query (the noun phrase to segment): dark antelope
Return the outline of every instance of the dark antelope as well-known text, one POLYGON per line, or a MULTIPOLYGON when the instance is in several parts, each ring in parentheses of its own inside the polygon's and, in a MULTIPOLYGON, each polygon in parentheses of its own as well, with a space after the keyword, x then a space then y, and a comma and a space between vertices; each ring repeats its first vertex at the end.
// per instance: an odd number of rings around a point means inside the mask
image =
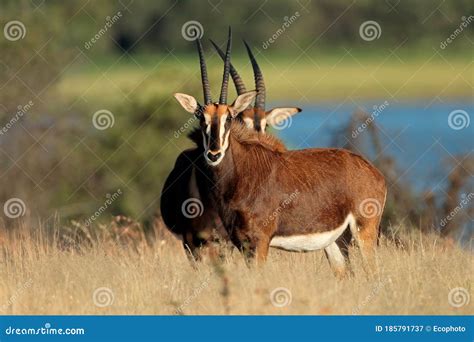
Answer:
MULTIPOLYGON (((166 180, 162 191, 160 204, 162 217, 167 227, 173 232, 181 236, 185 249, 193 259, 199 260, 201 248, 213 240, 228 239, 227 233, 223 227, 221 220, 211 201, 210 190, 214 185, 211 179, 211 175, 207 174, 207 164, 205 160, 204 153, 208 154, 206 161, 219 156, 209 152, 209 144, 205 146, 199 128, 188 136, 196 143, 197 147, 183 151, 178 157, 174 167, 166 180)), ((250 106, 236 116, 250 129, 260 132, 264 132, 268 124, 276 123, 281 116, 293 115, 301 110, 297 108, 275 108, 265 112, 265 86, 262 73, 250 49, 246 43, 247 50, 253 67, 257 93, 254 107, 250 106)), ((229 63, 230 72, 238 95, 246 93, 245 85, 235 68, 229 63)), ((225 55, 215 43, 211 41, 221 57, 225 60, 225 55)), ((197 42, 198 50, 200 57, 203 53, 200 41, 197 42)), ((204 60, 201 58, 201 69, 205 71, 204 60)), ((207 96, 205 100, 206 104, 211 97, 207 96)), ((284 144, 279 147, 284 150, 284 144)))
POLYGON ((377 242, 378 232, 387 192, 384 177, 374 166, 362 157, 344 149, 327 148, 290 151, 278 149, 278 139, 243 128, 235 118, 256 96, 255 91, 239 95, 232 105, 227 105, 227 86, 229 73, 231 40, 229 36, 225 59, 223 79, 219 103, 215 104, 211 102, 205 66, 202 54, 201 59, 203 86, 206 101, 203 107, 191 95, 174 94, 185 110, 198 116, 206 151, 219 157, 205 158, 213 179, 216 183, 212 191, 213 202, 232 241, 248 257, 256 257, 257 261, 265 261, 270 246, 291 251, 308 251, 324 249, 330 263, 338 274, 345 274, 347 266, 347 255, 338 243, 349 232, 356 240, 364 257, 372 259, 377 242))

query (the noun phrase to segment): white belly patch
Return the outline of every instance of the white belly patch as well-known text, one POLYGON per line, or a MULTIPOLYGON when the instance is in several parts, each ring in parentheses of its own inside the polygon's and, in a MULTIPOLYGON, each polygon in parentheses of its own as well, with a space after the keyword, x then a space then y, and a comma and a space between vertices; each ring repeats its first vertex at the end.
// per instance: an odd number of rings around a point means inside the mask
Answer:
POLYGON ((313 233, 301 235, 281 236, 277 236, 273 237, 270 243, 270 247, 278 248, 290 251, 296 251, 300 252, 318 250, 325 248, 337 240, 348 226, 356 223, 353 215, 349 214, 342 225, 332 230, 320 233, 313 233))

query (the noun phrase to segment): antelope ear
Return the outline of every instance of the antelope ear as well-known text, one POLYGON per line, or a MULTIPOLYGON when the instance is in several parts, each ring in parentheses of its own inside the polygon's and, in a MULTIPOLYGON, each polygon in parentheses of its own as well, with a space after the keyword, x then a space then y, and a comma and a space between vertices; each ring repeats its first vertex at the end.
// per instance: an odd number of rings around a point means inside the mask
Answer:
POLYGON ((257 93, 256 91, 250 91, 242 94, 238 96, 234 102, 229 108, 231 114, 233 118, 234 118, 248 107, 256 97, 257 93))
POLYGON ((268 111, 267 111, 265 116, 268 124, 273 125, 278 125, 280 121, 285 120, 285 119, 294 115, 302 111, 300 108, 296 107, 290 107, 288 108, 274 108, 268 111))
POLYGON ((174 96, 184 109, 190 113, 194 114, 198 108, 198 104, 195 98, 189 95, 181 93, 175 93, 174 96))

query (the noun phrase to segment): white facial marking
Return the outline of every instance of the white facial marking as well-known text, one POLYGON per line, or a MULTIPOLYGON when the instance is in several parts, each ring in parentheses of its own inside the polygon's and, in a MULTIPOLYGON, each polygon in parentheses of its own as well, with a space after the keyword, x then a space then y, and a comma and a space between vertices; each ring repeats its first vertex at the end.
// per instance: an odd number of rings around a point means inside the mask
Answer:
MULTIPOLYGON (((227 132, 225 132, 225 125, 229 114, 225 114, 220 117, 219 128, 219 135, 220 149, 218 152, 221 154, 218 160, 212 161, 208 159, 207 155, 209 151, 210 137, 209 137, 211 129, 210 124, 211 119, 209 115, 205 114, 206 125, 207 125, 206 129, 206 133, 209 138, 206 145, 206 139, 205 142, 205 150, 204 154, 206 161, 209 165, 214 166, 218 165, 223 159, 226 151, 229 145, 229 140, 230 130, 227 132)), ((212 151, 215 152, 217 151, 212 151)))
POLYGON ((209 114, 205 113, 204 114, 205 121, 206 127, 206 134, 209 136, 211 128, 211 116, 209 114))
POLYGON ((222 157, 223 159, 223 155, 224 156, 227 149, 229 145, 229 139, 230 131, 228 131, 225 136, 224 138, 224 142, 221 149, 222 157))
POLYGON ((205 122, 206 126, 206 133, 205 133, 201 131, 203 137, 204 155, 205 159, 209 165, 214 165, 212 161, 207 158, 207 154, 209 151, 209 146, 210 140, 209 135, 210 137, 211 124, 210 126, 211 121, 211 117, 208 113, 204 113, 205 122))
POLYGON ((272 247, 280 248, 285 250, 302 252, 303 251, 310 251, 324 249, 336 241, 339 236, 344 232, 348 225, 352 226, 355 225, 355 219, 351 212, 346 218, 342 225, 332 230, 320 233, 315 233, 302 235, 284 236, 274 236, 269 245, 272 247))
POLYGON ((210 137, 209 139, 210 132, 211 126, 210 128, 210 123, 211 119, 209 114, 204 113, 205 122, 206 126, 206 134, 202 131, 201 131, 203 138, 204 153, 203 154, 207 163, 212 166, 217 165, 209 159, 208 159, 207 155, 209 151, 209 147, 210 137))
POLYGON ((207 163, 211 166, 216 166, 220 163, 222 159, 219 159, 216 161, 215 162, 210 160, 210 158, 209 160, 207 156, 205 153, 205 158, 207 163))
MULTIPOLYGON (((225 124, 228 116, 229 115, 225 114, 221 116, 220 127, 219 131, 219 135, 221 150, 224 143, 223 139, 224 139, 225 128, 225 124)), ((222 151, 221 152, 222 154, 222 151)))

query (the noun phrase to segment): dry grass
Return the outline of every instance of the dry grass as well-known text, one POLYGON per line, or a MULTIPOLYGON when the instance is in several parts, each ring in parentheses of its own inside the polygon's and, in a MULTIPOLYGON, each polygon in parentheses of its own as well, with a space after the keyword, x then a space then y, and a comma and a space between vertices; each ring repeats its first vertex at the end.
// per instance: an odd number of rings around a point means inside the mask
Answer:
POLYGON ((24 223, 14 229, 2 229, 0 237, 1 248, 0 265, 0 309, 2 314, 267 314, 288 314, 473 314, 473 302, 456 309, 448 303, 448 294, 452 288, 461 287, 472 293, 473 267, 472 254, 435 237, 413 235, 406 238, 407 245, 404 251, 383 240, 378 251, 378 271, 368 278, 362 270, 360 257, 356 248, 351 249, 355 276, 338 282, 332 274, 322 252, 295 254, 272 250, 267 265, 261 268, 247 268, 238 252, 229 253, 224 263, 219 265, 206 262, 192 268, 182 250, 180 243, 161 229, 157 230, 159 238, 152 246, 146 243, 143 234, 136 234, 137 225, 124 226, 117 220, 92 236, 85 227, 75 226, 75 235, 69 234, 69 244, 58 234, 49 234, 33 223, 24 223), (289 305, 282 307, 273 306, 269 295, 277 287, 283 287, 291 291, 292 299, 289 305), (103 307, 95 306, 93 298, 94 291, 102 286, 112 291, 96 300, 106 302, 113 296, 113 304, 103 307), (88 247, 73 248, 77 241, 88 247), (64 246, 73 247, 65 250, 64 246))

